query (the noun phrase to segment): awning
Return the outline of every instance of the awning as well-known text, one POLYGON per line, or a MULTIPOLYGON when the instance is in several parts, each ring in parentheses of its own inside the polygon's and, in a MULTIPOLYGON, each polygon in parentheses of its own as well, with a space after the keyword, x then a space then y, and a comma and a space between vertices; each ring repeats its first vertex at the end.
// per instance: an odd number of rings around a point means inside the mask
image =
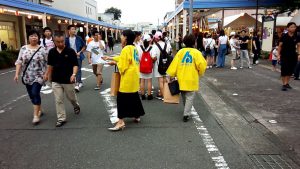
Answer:
MULTIPOLYGON (((193 5, 193 9, 215 9, 213 8, 222 9, 227 8, 231 9, 236 8, 236 9, 247 8, 256 8, 257 4, 257 1, 255 0, 194 0, 193 5)), ((258 5, 260 8, 265 7, 275 7, 283 4, 284 2, 284 0, 259 0, 258 3, 258 5)), ((189 1, 185 1, 181 3, 176 9, 169 17, 166 22, 168 23, 177 15, 184 9, 189 9, 190 6, 189 1)))
POLYGON ((110 28, 117 29, 125 29, 114 25, 100 21, 95 20, 77 15, 49 7, 34 3, 25 1, 23 0, 1 0, 0 3, 0 5, 7 6, 15 8, 27 10, 36 12, 49 14, 53 15, 67 18, 84 22, 89 22, 87 23, 95 24, 110 28))

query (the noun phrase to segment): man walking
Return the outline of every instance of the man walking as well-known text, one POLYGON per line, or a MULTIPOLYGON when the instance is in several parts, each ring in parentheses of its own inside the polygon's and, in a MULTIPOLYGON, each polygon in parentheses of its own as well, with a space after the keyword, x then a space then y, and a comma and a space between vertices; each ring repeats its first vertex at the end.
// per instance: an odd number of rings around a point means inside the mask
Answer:
POLYGON ((76 30, 74 25, 69 25, 67 29, 68 29, 69 37, 67 37, 65 41, 66 47, 71 48, 75 51, 77 56, 78 62, 78 72, 76 76, 76 82, 75 91, 78 92, 80 91, 80 89, 83 85, 81 77, 82 76, 81 69, 82 65, 82 61, 83 61, 85 57, 83 53, 86 48, 86 44, 85 43, 80 36, 76 36, 76 30))
POLYGON ((96 30, 92 32, 93 39, 94 40, 90 42, 87 47, 88 55, 87 53, 89 64, 92 64, 93 70, 94 75, 95 73, 96 78, 96 82, 97 86, 93 89, 98 90, 99 90, 103 79, 102 76, 102 74, 103 66, 105 62, 102 58, 103 56, 103 52, 105 48, 105 44, 101 36, 97 30, 96 30))
POLYGON ((282 36, 279 42, 278 53, 278 59, 281 63, 281 75, 283 87, 282 85, 282 91, 287 91, 287 89, 292 89, 292 88, 289 84, 290 78, 294 72, 297 62, 300 57, 300 39, 298 36, 297 38, 296 30, 297 26, 294 22, 290 22, 287 26, 288 32, 282 36), (296 45, 298 48, 297 53, 296 50, 296 45))
POLYGON ((65 39, 63 34, 56 34, 54 38, 56 48, 52 48, 49 52, 48 59, 48 67, 47 71, 48 77, 52 83, 52 87, 54 94, 58 121, 56 123, 56 127, 60 127, 66 123, 66 113, 64 105, 64 92, 68 99, 72 104, 74 108, 74 113, 78 115, 80 113, 80 109, 78 101, 74 89, 74 85, 76 77, 78 70, 78 65, 77 56, 74 50, 65 46, 65 39))

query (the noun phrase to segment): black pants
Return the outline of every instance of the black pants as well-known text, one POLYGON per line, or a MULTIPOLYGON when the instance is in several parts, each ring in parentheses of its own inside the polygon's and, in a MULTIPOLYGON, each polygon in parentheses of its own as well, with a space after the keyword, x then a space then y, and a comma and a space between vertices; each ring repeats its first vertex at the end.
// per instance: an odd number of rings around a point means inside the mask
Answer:
POLYGON ((260 55, 260 50, 254 50, 253 53, 254 53, 253 64, 256 64, 256 61, 259 59, 260 55))
POLYGON ((296 66, 294 74, 295 78, 299 78, 300 68, 300 61, 298 61, 296 66))

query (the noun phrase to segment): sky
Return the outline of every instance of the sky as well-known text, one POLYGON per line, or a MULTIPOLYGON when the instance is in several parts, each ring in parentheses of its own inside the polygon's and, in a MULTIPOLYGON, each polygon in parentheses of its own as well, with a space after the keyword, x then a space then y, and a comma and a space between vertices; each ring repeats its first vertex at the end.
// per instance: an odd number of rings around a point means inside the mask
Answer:
POLYGON ((159 18, 159 22, 162 23, 164 17, 167 12, 174 11, 175 7, 175 0, 96 0, 98 3, 98 12, 100 13, 104 13, 106 8, 114 7, 120 9, 121 9, 122 13, 121 22, 125 24, 135 24, 138 22, 150 22, 155 25, 157 25, 159 18))

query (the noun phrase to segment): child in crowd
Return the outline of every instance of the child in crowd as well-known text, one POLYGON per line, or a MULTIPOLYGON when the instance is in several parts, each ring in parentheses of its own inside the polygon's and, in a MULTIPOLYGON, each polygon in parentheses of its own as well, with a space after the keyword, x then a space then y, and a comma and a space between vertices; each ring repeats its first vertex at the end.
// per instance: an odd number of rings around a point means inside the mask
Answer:
POLYGON ((277 59, 278 61, 278 46, 277 44, 275 48, 272 52, 272 67, 273 65, 272 71, 278 71, 276 67, 278 62, 277 59))

